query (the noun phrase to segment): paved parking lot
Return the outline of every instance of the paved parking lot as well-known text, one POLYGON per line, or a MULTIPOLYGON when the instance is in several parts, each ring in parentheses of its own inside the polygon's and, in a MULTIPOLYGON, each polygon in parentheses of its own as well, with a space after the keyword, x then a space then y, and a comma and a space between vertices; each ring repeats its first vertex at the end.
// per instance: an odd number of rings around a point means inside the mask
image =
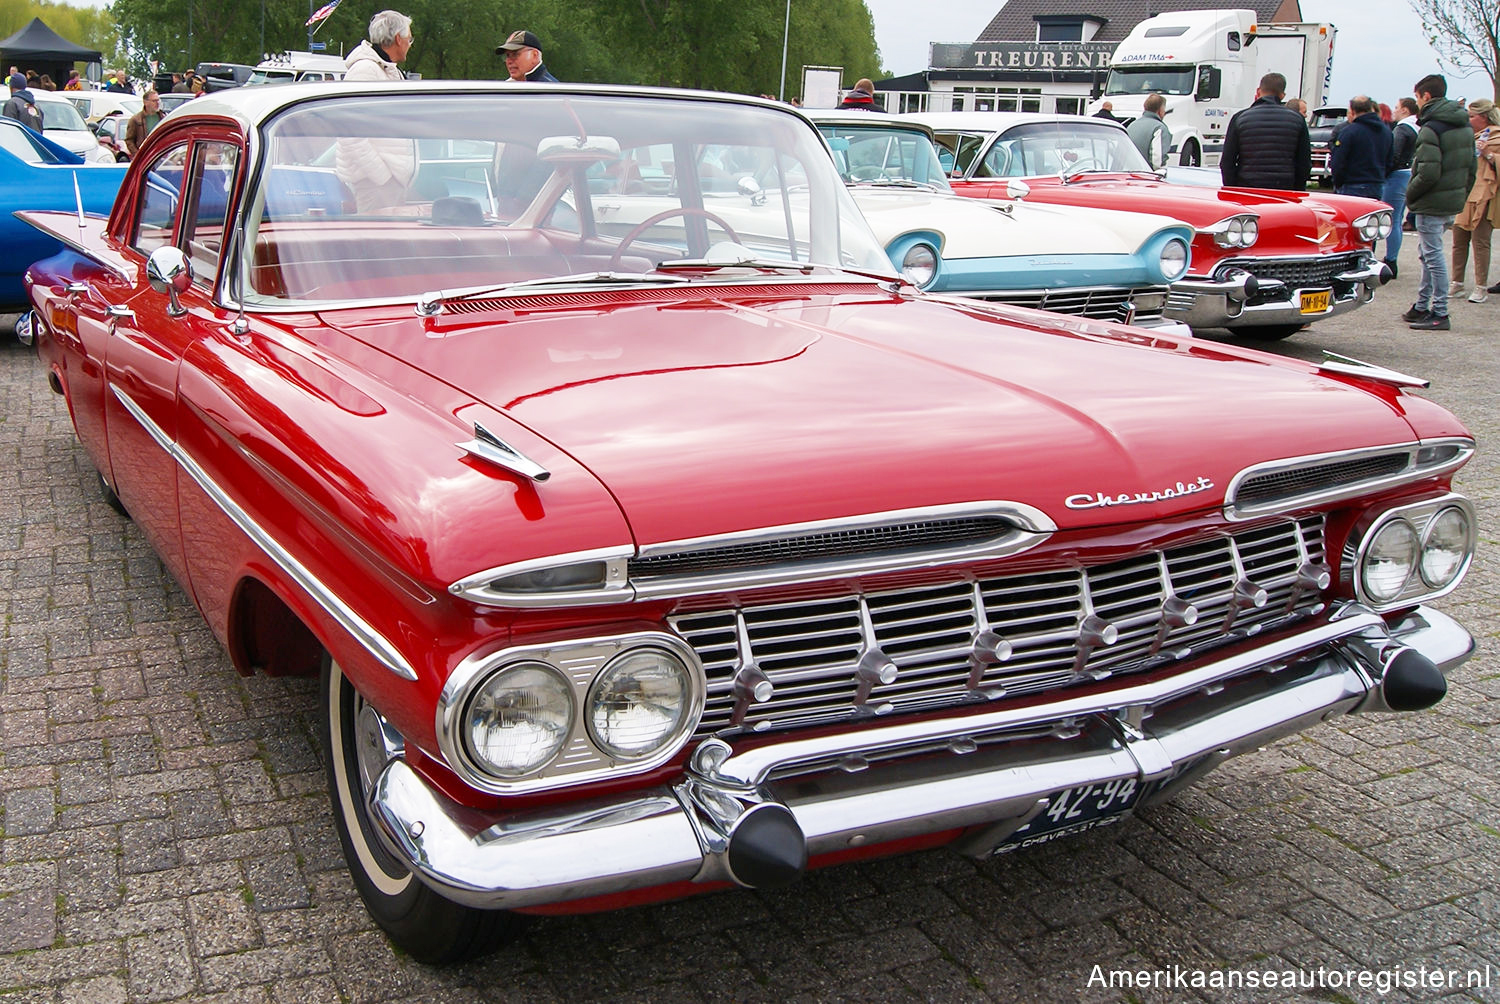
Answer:
POLYGON ((1495 390, 1500 368, 1500 302, 1453 305, 1453 331, 1415 334, 1395 319, 1416 291, 1415 245, 1407 241, 1404 274, 1371 305, 1277 345, 1274 350, 1314 359, 1326 348, 1433 379, 1432 396, 1461 414, 1480 438, 1481 453, 1459 479, 1481 510, 1481 555, 1464 589, 1440 605, 1476 632, 1482 651, 1453 678, 1447 700, 1416 716, 1344 719, 1230 763, 1194 790, 1123 825, 1034 852, 979 864, 942 851, 821 871, 781 894, 730 892, 603 916, 536 920, 520 942, 475 965, 430 970, 394 953, 363 911, 345 871, 328 814, 315 734, 315 683, 240 677, 139 534, 100 500, 92 471, 31 350, 0 337, 0 953, 0 1001, 669 1000, 1313 1000, 1500 999, 1500 648, 1496 641, 1500 570, 1495 543, 1500 487, 1495 390), (1156 982, 1147 990, 1106 983, 1110 970, 1130 970, 1156 982), (1298 989, 1247 985, 1265 973, 1322 984, 1298 989), (1236 977, 1248 984, 1230 990, 1190 983, 1236 977))

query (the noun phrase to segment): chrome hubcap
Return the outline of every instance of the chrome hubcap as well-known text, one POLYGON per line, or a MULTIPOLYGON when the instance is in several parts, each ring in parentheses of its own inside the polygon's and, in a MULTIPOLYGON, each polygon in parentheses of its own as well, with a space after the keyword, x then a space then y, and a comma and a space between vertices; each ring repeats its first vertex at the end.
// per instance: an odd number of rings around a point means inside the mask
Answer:
POLYGON ((361 697, 356 694, 354 710, 355 716, 354 741, 360 776, 361 794, 367 796, 374 786, 375 782, 389 761, 404 752, 404 743, 399 733, 370 705, 361 697))

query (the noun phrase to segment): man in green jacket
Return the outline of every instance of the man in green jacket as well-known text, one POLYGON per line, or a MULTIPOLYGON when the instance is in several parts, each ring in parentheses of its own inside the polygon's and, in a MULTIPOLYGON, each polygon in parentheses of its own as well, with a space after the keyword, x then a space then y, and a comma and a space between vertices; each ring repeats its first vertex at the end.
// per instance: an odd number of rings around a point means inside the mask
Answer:
POLYGON ((1463 206, 1476 177, 1474 136, 1464 104, 1446 98, 1446 81, 1442 75, 1432 74, 1417 82, 1413 92, 1419 107, 1418 122, 1419 129, 1407 194, 1407 206, 1415 220, 1422 272, 1417 301, 1402 317, 1413 330, 1448 330, 1448 269, 1443 247, 1443 233, 1463 206))

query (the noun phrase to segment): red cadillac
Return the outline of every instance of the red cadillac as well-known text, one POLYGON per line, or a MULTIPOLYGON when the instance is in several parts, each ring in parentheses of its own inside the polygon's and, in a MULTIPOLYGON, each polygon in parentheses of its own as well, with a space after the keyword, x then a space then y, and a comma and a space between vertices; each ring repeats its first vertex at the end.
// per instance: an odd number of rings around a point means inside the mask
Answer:
POLYGON ((911 116, 933 129, 957 194, 984 199, 1010 200, 1017 181, 1027 186, 1026 201, 1151 213, 1177 218, 1196 228, 1188 274, 1172 284, 1165 315, 1196 328, 1224 328, 1260 340, 1283 339, 1319 319, 1352 310, 1371 300, 1377 287, 1390 279, 1390 271, 1373 253, 1374 242, 1389 234, 1392 213, 1383 202, 1346 196, 1173 184, 1151 170, 1119 124, 1095 118, 996 112, 949 112, 911 116))
POLYGON ((776 887, 820 865, 942 844, 974 856, 1009 853, 1119 821, 1172 795, 1227 758, 1346 712, 1414 712, 1435 703, 1474 644, 1462 626, 1425 604, 1457 587, 1473 557, 1474 509, 1449 483, 1475 446, 1459 420, 1408 389, 1420 380, 1343 359, 1315 365, 1099 321, 924 294, 894 275, 810 121, 776 103, 706 93, 420 81, 397 85, 250 87, 197 99, 150 134, 108 220, 37 211, 26 217, 68 246, 28 270, 32 311, 23 321, 113 504, 131 516, 227 648, 239 672, 320 676, 331 808, 356 888, 395 944, 422 961, 450 961, 485 951, 513 932, 520 913, 602 910, 725 886, 776 887))

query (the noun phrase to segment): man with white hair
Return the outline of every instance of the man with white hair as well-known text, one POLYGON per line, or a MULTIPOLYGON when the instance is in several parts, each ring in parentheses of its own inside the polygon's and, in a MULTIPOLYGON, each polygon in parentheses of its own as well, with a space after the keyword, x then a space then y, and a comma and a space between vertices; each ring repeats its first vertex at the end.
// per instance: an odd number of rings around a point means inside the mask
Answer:
MULTIPOLYGON (((404 204, 407 187, 415 171, 415 151, 409 139, 345 138, 338 141, 335 164, 337 175, 350 185, 355 197, 357 213, 404 204)), ((406 78, 397 65, 406 58, 413 40, 410 17, 393 10, 383 10, 374 15, 369 24, 367 41, 363 41, 346 58, 345 82, 402 81, 406 78)))

